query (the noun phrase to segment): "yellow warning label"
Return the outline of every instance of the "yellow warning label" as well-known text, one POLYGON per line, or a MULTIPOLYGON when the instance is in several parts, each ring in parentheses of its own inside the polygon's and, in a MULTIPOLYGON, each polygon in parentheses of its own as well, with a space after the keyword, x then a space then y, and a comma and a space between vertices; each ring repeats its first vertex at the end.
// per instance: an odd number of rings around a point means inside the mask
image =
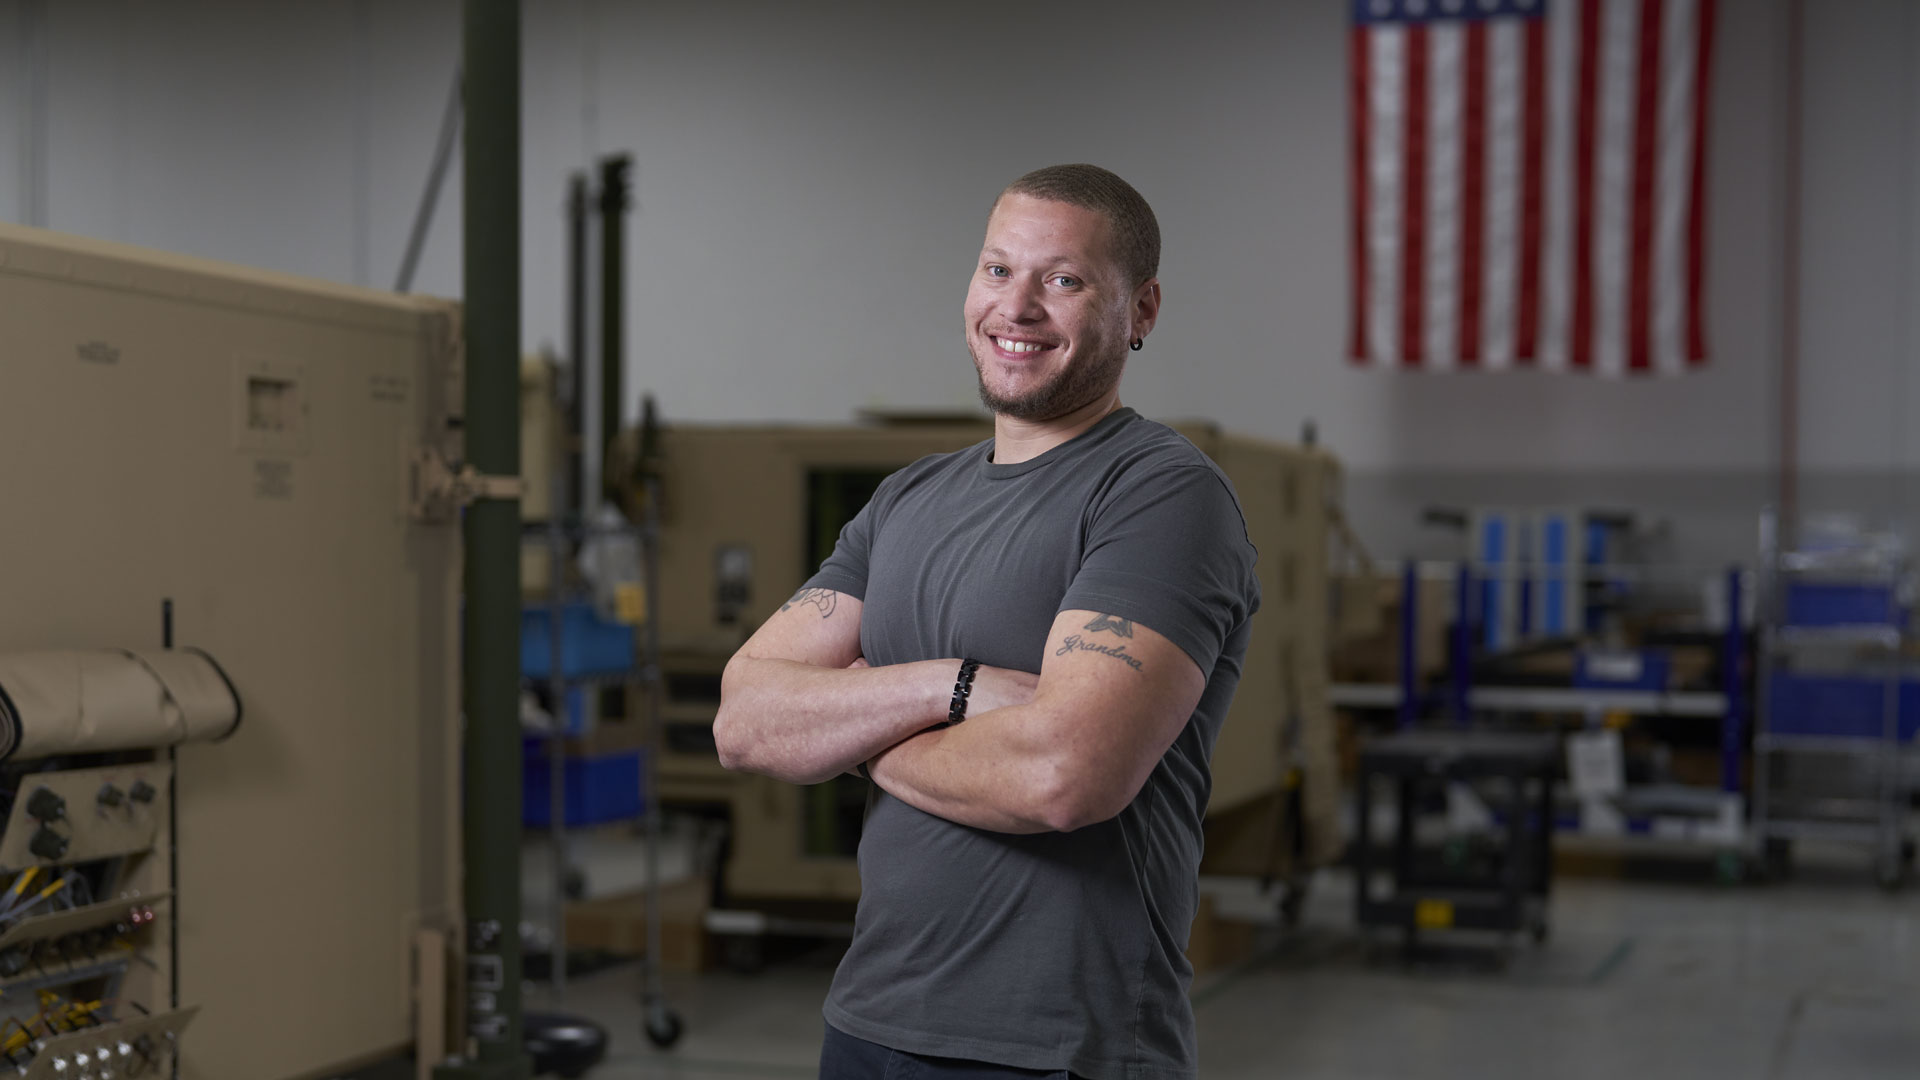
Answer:
POLYGON ((1422 899, 1415 904, 1415 924, 1420 929, 1443 929, 1452 927, 1454 923, 1454 905, 1451 901, 1432 899, 1422 899))

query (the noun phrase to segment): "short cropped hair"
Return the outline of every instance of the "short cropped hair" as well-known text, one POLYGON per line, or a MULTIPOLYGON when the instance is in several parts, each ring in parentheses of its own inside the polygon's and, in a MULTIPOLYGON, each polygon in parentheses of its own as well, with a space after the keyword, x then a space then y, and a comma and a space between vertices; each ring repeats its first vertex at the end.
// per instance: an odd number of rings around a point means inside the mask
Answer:
POLYGON ((1021 194, 1040 199, 1064 203, 1102 214, 1111 225, 1115 257, 1135 288, 1156 276, 1161 246, 1159 227, 1152 209, 1138 191, 1113 172, 1091 164, 1066 164, 1045 167, 1028 173, 1011 183, 1000 195, 1021 194))

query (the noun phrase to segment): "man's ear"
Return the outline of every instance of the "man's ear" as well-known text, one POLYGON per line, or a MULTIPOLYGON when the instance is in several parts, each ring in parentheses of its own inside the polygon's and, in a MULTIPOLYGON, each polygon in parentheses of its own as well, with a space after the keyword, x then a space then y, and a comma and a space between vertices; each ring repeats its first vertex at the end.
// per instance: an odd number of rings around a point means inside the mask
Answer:
POLYGON ((1160 284, 1156 277, 1140 285, 1135 291, 1132 303, 1132 323, 1130 339, 1135 340, 1144 339, 1151 331, 1156 323, 1162 297, 1160 284))

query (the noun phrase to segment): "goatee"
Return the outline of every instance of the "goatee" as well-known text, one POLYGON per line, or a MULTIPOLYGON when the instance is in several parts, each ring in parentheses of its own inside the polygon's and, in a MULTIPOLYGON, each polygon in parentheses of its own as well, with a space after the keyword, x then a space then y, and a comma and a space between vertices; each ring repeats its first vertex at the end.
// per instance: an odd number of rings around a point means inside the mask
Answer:
POLYGON ((1061 370, 1051 380, 1021 395, 1013 397, 1002 396, 989 389, 984 378, 984 366, 978 355, 974 355, 980 400, 987 409, 997 415, 1029 422, 1043 422, 1071 413, 1107 393, 1119 382, 1127 356, 1124 345, 1099 358, 1090 357, 1084 362, 1061 370))

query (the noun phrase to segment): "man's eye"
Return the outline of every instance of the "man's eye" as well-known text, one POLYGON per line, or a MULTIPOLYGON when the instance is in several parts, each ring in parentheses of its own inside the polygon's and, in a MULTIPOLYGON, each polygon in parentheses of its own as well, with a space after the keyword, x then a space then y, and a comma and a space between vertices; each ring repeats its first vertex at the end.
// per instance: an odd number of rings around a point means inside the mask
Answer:
POLYGON ((1008 271, 1004 266, 994 265, 988 265, 985 270, 989 277, 1004 277, 1008 275, 1008 271))
POLYGON ((1068 275, 1055 275, 1052 279, 1055 283, 1064 288, 1069 288, 1076 287, 1079 283, 1078 279, 1068 275))

